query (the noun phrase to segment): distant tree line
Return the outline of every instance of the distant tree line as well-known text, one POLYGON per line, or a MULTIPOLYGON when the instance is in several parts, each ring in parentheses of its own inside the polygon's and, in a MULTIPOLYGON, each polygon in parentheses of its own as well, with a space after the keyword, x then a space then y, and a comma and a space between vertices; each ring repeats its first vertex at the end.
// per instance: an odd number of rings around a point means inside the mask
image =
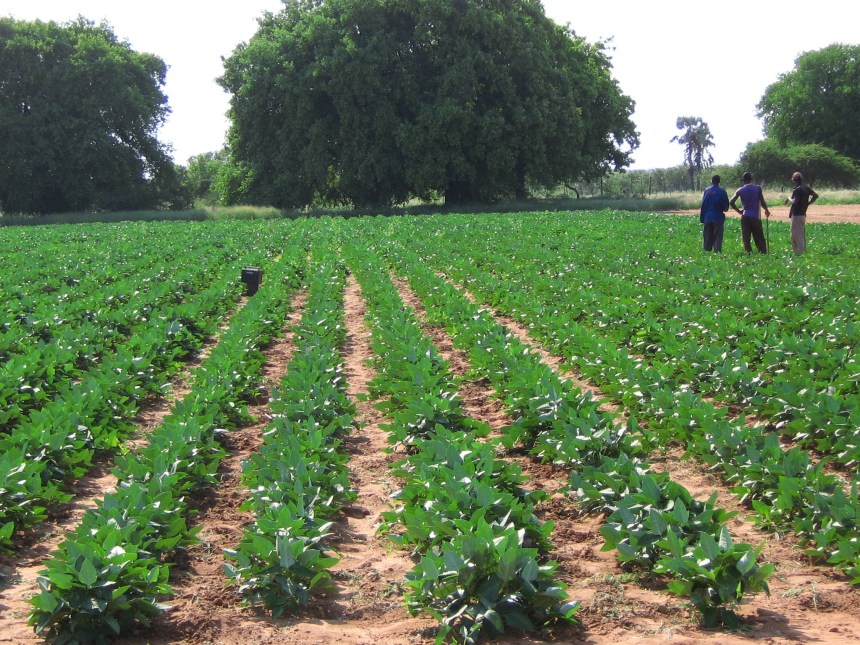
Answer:
POLYGON ((262 16, 257 33, 226 60, 220 83, 231 95, 231 125, 225 149, 195 156, 178 166, 156 136, 170 109, 163 91, 167 64, 155 55, 136 52, 104 23, 98 25, 81 18, 66 24, 0 19, 0 212, 33 213, 180 208, 196 203, 240 203, 299 208, 312 205, 386 206, 414 199, 464 203, 519 198, 564 187, 574 194, 631 197, 702 189, 715 171, 731 186, 749 168, 761 183, 787 186, 791 173, 799 169, 813 185, 857 187, 860 139, 860 46, 837 44, 798 56, 793 69, 767 87, 757 107, 765 137, 749 145, 735 165, 714 167, 709 149, 715 141, 701 117, 679 117, 677 142, 684 147, 684 163, 675 168, 627 172, 640 138, 631 119, 634 103, 617 87, 605 43, 591 44, 547 18, 538 0, 284 0, 281 12, 262 16))
MULTIPOLYGON (((702 190, 710 181, 710 174, 721 174, 726 185, 740 184, 743 171, 751 170, 759 183, 788 188, 792 172, 801 170, 810 184, 835 188, 860 186, 856 139, 860 134, 860 122, 849 116, 860 112, 860 82, 858 78, 860 47, 836 44, 816 52, 809 52, 798 57, 795 70, 784 75, 767 89, 757 108, 763 121, 764 139, 750 144, 735 164, 715 166, 709 149, 715 145, 708 124, 698 117, 689 116, 677 118, 677 127, 683 132, 672 140, 683 145, 684 163, 675 167, 637 171, 621 170, 612 171, 604 164, 605 173, 585 174, 559 182, 554 186, 576 196, 600 196, 606 198, 644 197, 651 195, 702 190)), ((231 193, 224 190, 225 176, 232 181, 240 181, 228 154, 222 154, 221 179, 214 178, 211 185, 222 188, 216 192, 222 200, 231 193)), ((531 192, 547 192, 548 185, 528 180, 525 187, 531 192)))

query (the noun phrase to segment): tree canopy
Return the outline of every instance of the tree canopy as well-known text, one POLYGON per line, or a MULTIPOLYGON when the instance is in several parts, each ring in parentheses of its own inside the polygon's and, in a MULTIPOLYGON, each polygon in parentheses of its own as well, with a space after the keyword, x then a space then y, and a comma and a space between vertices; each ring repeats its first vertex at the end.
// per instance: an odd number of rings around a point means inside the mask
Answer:
POLYGON ((0 17, 0 210, 7 212, 42 213, 93 210, 116 210, 155 207, 161 199, 172 196, 178 185, 174 165, 165 148, 156 140, 156 132, 168 113, 167 100, 162 92, 167 66, 155 55, 134 52, 127 43, 119 41, 107 24, 96 25, 82 18, 62 26, 53 22, 29 22, 0 17))
POLYGON ((750 169, 760 182, 775 182, 790 186, 792 173, 799 170, 810 185, 821 184, 836 188, 850 188, 856 186, 860 178, 860 173, 854 161, 825 146, 814 144, 784 146, 772 139, 765 140, 748 145, 739 162, 743 168, 750 169))
POLYGON ((820 144, 856 160, 860 160, 860 121, 856 118, 860 110, 860 45, 833 44, 823 49, 802 54, 796 59, 794 70, 780 76, 779 80, 769 86, 757 107, 759 116, 763 121, 765 135, 783 144, 820 144))
POLYGON ((224 185, 229 200, 293 207, 317 203, 350 203, 358 206, 399 204, 413 197, 444 196, 447 202, 487 201, 523 195, 529 185, 549 186, 575 178, 592 178, 630 164, 629 154, 639 143, 631 117, 633 104, 614 81, 604 43, 590 44, 547 18, 538 0, 285 0, 282 11, 264 16, 254 37, 231 54, 219 83, 231 93, 230 168, 224 185))

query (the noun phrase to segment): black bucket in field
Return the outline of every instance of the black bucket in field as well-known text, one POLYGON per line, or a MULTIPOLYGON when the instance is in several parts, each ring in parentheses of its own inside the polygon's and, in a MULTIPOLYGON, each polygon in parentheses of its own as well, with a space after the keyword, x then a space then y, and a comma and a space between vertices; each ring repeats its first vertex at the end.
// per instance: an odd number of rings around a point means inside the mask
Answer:
POLYGON ((248 296, 254 295, 258 290, 261 283, 262 283, 263 273, 262 269, 257 267, 247 267, 242 269, 241 276, 241 280, 246 286, 246 292, 248 296))

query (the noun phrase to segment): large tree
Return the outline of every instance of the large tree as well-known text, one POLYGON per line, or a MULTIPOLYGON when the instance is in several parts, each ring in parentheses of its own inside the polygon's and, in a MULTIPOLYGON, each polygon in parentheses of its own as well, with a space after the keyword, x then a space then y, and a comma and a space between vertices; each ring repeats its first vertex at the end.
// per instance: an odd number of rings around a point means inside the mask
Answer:
POLYGON ((857 117, 860 112, 860 45, 833 44, 823 49, 802 54, 796 59, 794 70, 780 76, 776 82, 768 86, 763 97, 757 106, 759 117, 763 119, 764 131, 768 138, 772 138, 781 144, 821 144, 853 159, 860 160, 860 122, 857 117))
POLYGON ((174 195, 178 184, 176 169, 164 146, 157 141, 156 132, 168 113, 167 100, 162 91, 167 66, 155 55, 135 52, 126 42, 119 41, 107 24, 96 25, 81 18, 68 24, 0 18, 0 207, 0 211, 36 213, 157 207, 161 199, 174 195))
POLYGON ((292 207, 327 201, 363 205, 383 205, 442 194, 448 202, 481 201, 524 195, 528 185, 552 185, 575 178, 591 178, 629 164, 629 154, 639 143, 631 117, 633 102, 622 94, 611 74, 611 64, 602 43, 590 44, 546 17, 540 1, 528 0, 285 0, 281 13, 265 15, 250 42, 237 48, 225 64, 221 85, 232 94, 230 199, 292 207))
POLYGON ((712 147, 714 143, 708 124, 699 117, 678 117, 676 121, 676 127, 685 132, 672 138, 670 142, 677 142, 684 147, 684 161, 690 181, 691 190, 696 190, 696 177, 701 174, 704 169, 710 168, 713 163, 713 158, 708 148, 712 147))

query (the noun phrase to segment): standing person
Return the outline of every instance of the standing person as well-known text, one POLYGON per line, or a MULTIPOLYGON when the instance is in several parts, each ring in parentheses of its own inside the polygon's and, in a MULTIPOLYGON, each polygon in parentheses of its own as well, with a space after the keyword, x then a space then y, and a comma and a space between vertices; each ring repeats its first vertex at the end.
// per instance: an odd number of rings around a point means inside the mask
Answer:
POLYGON ((803 184, 803 175, 799 172, 795 172, 792 176, 792 181, 794 188, 790 198, 789 218, 791 218, 791 241, 793 249, 796 255, 802 255, 806 249, 806 240, 805 229, 807 208, 819 198, 818 194, 811 188, 803 184))
POLYGON ((744 248, 748 254, 752 252, 750 237, 752 236, 755 241, 758 251, 763 254, 767 253, 767 247, 763 231, 759 206, 763 208, 767 219, 770 214, 769 209, 760 186, 752 183, 752 175, 747 170, 742 176, 743 186, 739 188, 730 200, 730 206, 741 215, 741 225, 744 248), (740 197, 743 207, 743 211, 736 207, 736 202, 740 197))
POLYGON ((700 212, 700 220, 703 224, 703 235, 704 251, 721 252, 726 214, 729 207, 729 201, 727 193, 720 185, 721 179, 720 175, 713 175, 710 186, 704 190, 700 212))

